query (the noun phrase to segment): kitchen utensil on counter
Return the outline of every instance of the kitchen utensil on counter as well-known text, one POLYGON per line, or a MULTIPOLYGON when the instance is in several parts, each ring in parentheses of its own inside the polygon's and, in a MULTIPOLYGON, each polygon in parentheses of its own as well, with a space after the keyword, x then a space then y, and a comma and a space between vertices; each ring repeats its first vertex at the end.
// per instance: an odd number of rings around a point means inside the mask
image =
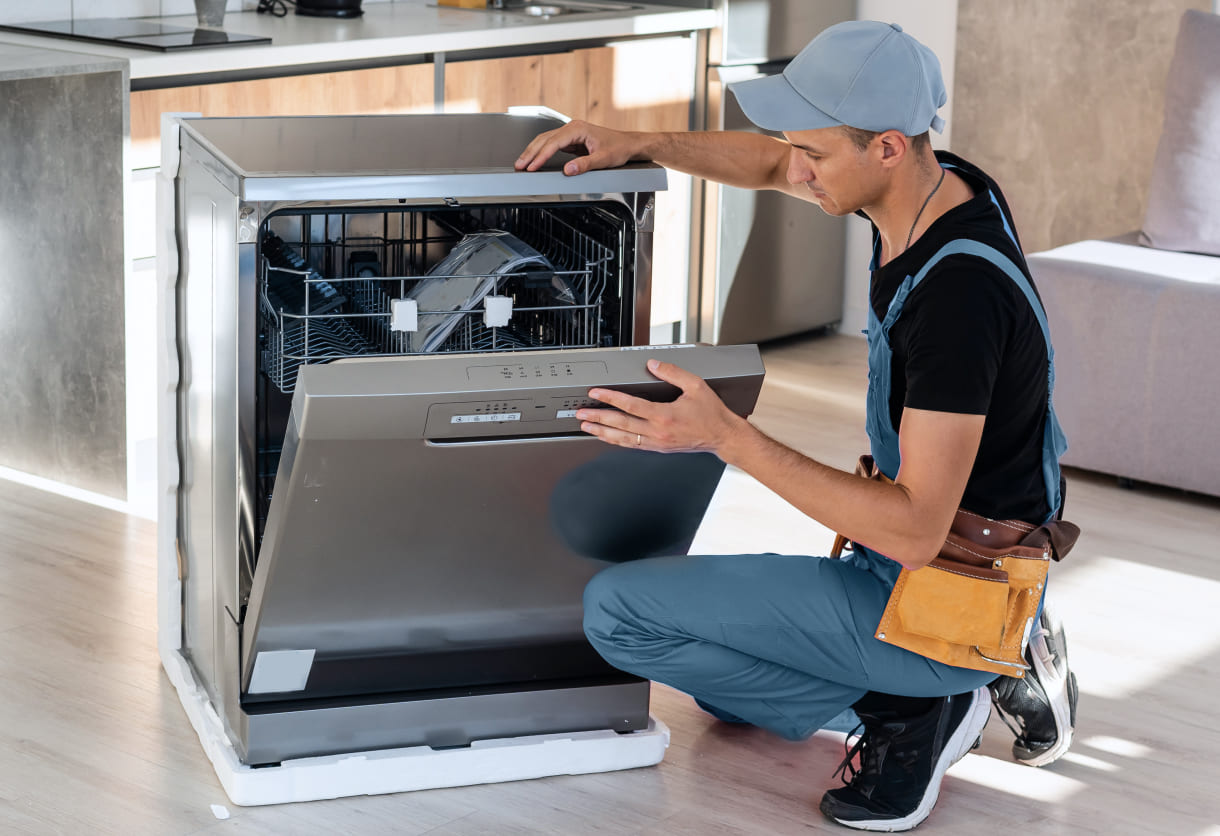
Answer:
POLYGON ((197 18, 199 25, 218 28, 222 27, 226 8, 226 0, 195 0, 197 18))

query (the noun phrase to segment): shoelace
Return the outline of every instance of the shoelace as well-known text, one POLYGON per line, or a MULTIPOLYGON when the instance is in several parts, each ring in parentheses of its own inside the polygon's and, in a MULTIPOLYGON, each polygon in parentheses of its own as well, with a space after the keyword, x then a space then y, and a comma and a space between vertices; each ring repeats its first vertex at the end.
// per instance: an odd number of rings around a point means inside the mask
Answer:
POLYGON ((1017 727, 1014 723, 1009 720, 994 691, 990 691, 991 700, 996 711, 996 713, 1017 739, 1022 745, 1028 743, 1025 736, 1025 732, 1017 727))
POLYGON ((868 761, 871 760, 877 748, 877 738, 889 738, 888 734, 880 726, 870 730, 862 718, 848 735, 844 742, 845 757, 834 773, 845 785, 851 786, 861 774, 872 770, 868 769, 868 761), (852 765, 858 754, 859 769, 852 765), (854 736, 854 743, 851 742, 854 736))

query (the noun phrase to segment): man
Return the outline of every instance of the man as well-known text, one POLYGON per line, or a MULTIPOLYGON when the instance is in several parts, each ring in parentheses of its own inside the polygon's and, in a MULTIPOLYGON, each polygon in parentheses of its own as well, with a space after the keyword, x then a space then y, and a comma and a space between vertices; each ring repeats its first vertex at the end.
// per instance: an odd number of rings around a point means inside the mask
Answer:
MULTIPOLYGON (((651 373, 683 390, 674 403, 658 404, 597 388, 589 396, 613 408, 580 410, 582 429, 611 444, 668 452, 709 451, 750 474, 796 507, 854 542, 854 551, 844 560, 768 554, 659 558, 616 565, 595 577, 585 592, 585 630, 592 643, 612 665, 684 690, 718 717, 757 724, 791 739, 802 739, 851 706, 864 729, 841 769, 846 785, 824 793, 820 809, 839 823, 867 830, 905 830, 920 824, 933 809, 945 770, 975 745, 990 713, 988 686, 996 674, 946 665, 873 638, 900 568, 923 567, 937 555, 959 506, 994 520, 1047 521, 1060 507, 1057 424, 1049 407, 1048 349, 1040 303, 1036 303, 1007 206, 994 182, 970 163, 931 149, 927 131, 944 127, 936 111, 947 100, 935 55, 895 25, 859 20, 827 29, 793 60, 782 75, 731 86, 748 118, 787 141, 746 133, 622 133, 576 121, 534 139, 517 162, 517 169, 536 169, 561 149, 580 154, 563 167, 568 175, 642 159, 737 187, 777 189, 816 203, 829 214, 861 213, 875 226, 870 298, 868 430, 874 458, 887 480, 863 479, 812 460, 769 438, 726 408, 700 378, 669 364, 649 360, 651 373), (942 246, 963 239, 987 244, 1021 267, 1015 276, 972 254, 939 255, 942 246)), ((1030 763, 1054 760, 1070 741, 1069 678, 1055 623, 1044 623, 1031 646, 1035 669, 998 692, 1020 726, 1016 755, 1030 763)))

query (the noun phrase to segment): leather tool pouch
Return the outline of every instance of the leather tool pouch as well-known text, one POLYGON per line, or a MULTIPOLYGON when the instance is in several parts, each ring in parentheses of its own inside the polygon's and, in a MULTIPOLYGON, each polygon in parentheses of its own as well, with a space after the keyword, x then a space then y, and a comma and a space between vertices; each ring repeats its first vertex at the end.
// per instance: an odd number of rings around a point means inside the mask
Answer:
MULTIPOLYGON (((1062 559, 1074 544, 1080 532, 1076 525, 1058 519, 1037 527, 1024 521, 992 520, 959 508, 940 553, 931 563, 914 571, 904 568, 895 584, 874 637, 950 665, 1021 677, 1028 668, 1025 651, 1042 595, 1050 562, 1062 559)), ((876 468, 870 456, 861 456, 857 474, 888 481, 876 468)), ((838 536, 831 557, 838 557, 848 540, 838 536)))

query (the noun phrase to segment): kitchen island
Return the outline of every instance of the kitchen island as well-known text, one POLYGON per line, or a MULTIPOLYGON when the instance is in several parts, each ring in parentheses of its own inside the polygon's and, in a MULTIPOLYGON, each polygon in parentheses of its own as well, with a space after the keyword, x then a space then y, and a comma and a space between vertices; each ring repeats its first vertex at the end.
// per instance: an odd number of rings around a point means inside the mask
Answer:
POLYGON ((126 130, 127 63, 112 58, 0 43, 0 241, 0 355, 5 359, 0 396, 0 472, 15 471, 121 498, 126 476, 124 349, 123 152, 126 130))
MULTIPOLYGON (((568 115, 639 129, 680 130, 692 126, 692 102, 698 78, 698 35, 717 24, 716 12, 644 3, 538 19, 517 13, 439 7, 423 0, 367 4, 362 18, 342 20, 229 12, 224 21, 225 31, 271 37, 272 43, 165 52, 1 31, 0 46, 25 61, 65 67, 107 61, 120 81, 105 106, 114 129, 106 142, 75 140, 95 170, 121 172, 98 200, 79 200, 36 187, 22 198, 30 217, 61 216, 69 204, 82 223, 109 225, 108 249, 85 248, 52 223, 22 225, 22 251, 55 254, 68 264, 87 264, 92 279, 110 289, 108 294, 88 294, 90 321, 72 326, 76 348, 55 361, 55 375, 38 363, 26 363, 13 393, 0 400, 0 426, 40 428, 39 433, 5 434, 0 442, 0 465, 116 499, 133 512, 152 517, 156 504, 155 184, 160 158, 160 119, 164 112, 190 112, 213 116, 502 111, 513 105, 543 105, 568 115), (47 421, 49 415, 79 416, 76 424, 47 421), (78 381, 73 386, 51 384, 58 379, 78 381)), ((671 321, 682 318, 689 262, 690 207, 687 181, 678 175, 657 202, 653 319, 671 321)), ((52 112, 78 113, 75 101, 55 95, 28 100, 32 110, 11 117, 12 145, 48 161, 56 156, 52 146, 35 143, 26 128, 52 112)), ((21 309, 22 322, 59 322, 76 273, 62 266, 45 272, 44 290, 21 309)), ((148 19, 189 28, 196 24, 192 15, 148 19)))

